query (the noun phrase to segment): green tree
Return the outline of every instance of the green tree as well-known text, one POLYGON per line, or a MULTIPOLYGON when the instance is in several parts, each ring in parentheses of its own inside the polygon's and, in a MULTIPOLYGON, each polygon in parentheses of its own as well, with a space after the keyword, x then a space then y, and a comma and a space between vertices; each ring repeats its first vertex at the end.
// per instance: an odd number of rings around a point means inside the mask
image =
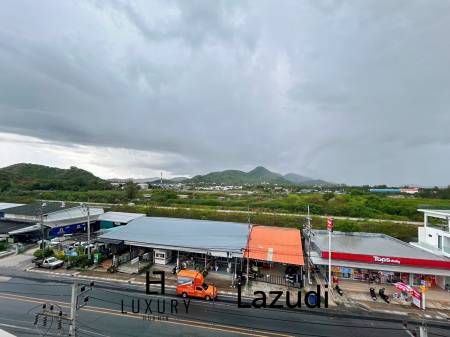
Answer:
POLYGON ((126 183, 125 188, 126 195, 128 199, 132 199, 136 198, 138 192, 138 188, 136 184, 134 182, 130 181, 126 183))

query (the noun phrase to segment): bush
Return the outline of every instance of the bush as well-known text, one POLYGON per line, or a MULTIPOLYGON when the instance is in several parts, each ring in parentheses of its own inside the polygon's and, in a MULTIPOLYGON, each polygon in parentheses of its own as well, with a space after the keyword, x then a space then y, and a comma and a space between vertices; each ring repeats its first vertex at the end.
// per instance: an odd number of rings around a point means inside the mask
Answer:
POLYGON ((59 250, 54 252, 54 255, 56 258, 65 262, 67 262, 68 258, 65 254, 66 253, 62 250, 59 250))
POLYGON ((88 258, 88 256, 83 254, 84 255, 80 255, 73 257, 71 257, 70 260, 71 267, 85 268, 93 264, 88 258))
POLYGON ((42 249, 37 249, 33 254, 34 257, 39 258, 43 258, 43 254, 42 249))
POLYGON ((39 258, 46 258, 54 255, 54 251, 50 248, 45 248, 44 251, 41 249, 36 250, 33 254, 34 257, 39 258))
POLYGON ((0 242, 0 251, 5 251, 7 249, 8 245, 9 244, 5 241, 1 241, 3 242, 0 242))

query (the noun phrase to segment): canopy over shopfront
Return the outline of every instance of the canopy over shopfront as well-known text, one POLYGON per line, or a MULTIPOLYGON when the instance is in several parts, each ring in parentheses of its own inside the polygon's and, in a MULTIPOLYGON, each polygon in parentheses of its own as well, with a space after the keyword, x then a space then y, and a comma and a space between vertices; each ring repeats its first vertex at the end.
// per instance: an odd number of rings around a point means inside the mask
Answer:
POLYGON ((108 243, 124 244, 130 246, 143 247, 197 253, 226 258, 242 257, 246 244, 248 232, 248 224, 226 222, 175 218, 151 217, 140 217, 131 221, 128 225, 118 227, 114 230, 99 236, 98 241, 108 243))
POLYGON ((245 258, 262 261, 283 263, 293 265, 298 265, 303 266, 304 262, 301 239, 301 235, 299 229, 262 226, 253 226, 249 235, 248 243, 244 255, 245 258))
MULTIPOLYGON (((394 282, 401 281, 410 285, 420 284, 421 280, 425 280, 442 288, 444 287, 450 274, 450 259, 430 253, 397 239, 383 234, 367 233, 351 233, 333 232, 331 243, 332 272, 335 276, 360 280, 366 280, 377 276, 381 282, 394 282)), ((328 264, 328 232, 316 230, 312 237, 312 246, 311 259, 314 264, 325 268, 328 264)))
MULTIPOLYGON (((450 270, 450 259, 427 252, 402 241, 383 234, 367 233, 350 233, 334 232, 332 236, 331 260, 336 260, 349 261, 381 266, 390 266, 437 269, 450 270)), ((324 259, 328 259, 328 235, 327 231, 319 231, 314 231, 314 236, 312 237, 313 245, 320 253, 320 257, 324 259)))

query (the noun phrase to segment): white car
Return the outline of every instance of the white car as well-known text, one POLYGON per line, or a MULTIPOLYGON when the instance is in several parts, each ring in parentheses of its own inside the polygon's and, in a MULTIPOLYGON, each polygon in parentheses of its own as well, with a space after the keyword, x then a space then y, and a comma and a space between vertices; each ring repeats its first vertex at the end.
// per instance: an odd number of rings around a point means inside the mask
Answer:
POLYGON ((45 258, 40 265, 41 267, 51 269, 55 269, 60 267, 63 266, 64 262, 61 260, 59 260, 54 257, 48 257, 50 258, 45 258))

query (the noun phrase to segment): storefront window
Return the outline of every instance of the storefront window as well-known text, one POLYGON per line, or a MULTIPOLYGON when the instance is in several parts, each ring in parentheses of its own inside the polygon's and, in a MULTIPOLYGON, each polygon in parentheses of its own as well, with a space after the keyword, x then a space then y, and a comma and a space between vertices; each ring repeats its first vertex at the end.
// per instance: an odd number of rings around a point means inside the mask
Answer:
POLYGON ((414 274, 413 281, 413 285, 417 286, 420 285, 425 285, 428 287, 435 287, 436 285, 436 281, 435 276, 431 275, 414 274))

